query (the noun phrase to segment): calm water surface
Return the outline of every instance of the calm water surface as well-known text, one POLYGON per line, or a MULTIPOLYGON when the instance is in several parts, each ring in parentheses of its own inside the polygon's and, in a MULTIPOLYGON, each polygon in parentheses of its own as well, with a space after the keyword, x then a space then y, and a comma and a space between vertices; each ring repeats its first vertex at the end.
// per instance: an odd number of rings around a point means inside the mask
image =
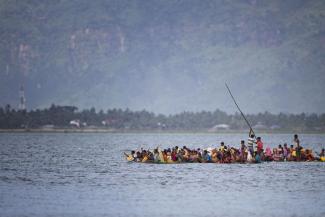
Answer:
MULTIPOLYGON (((178 164, 170 165, 129 163, 124 160, 122 152, 141 147, 152 148, 159 144, 163 147, 174 146, 205 147, 216 146, 221 140, 229 144, 238 144, 241 139, 246 139, 246 135, 238 134, 213 135, 209 134, 62 134, 39 134, 33 133, 27 134, 1 133, 0 140, 0 217, 31 216, 142 216, 187 216, 191 217, 202 216, 325 216, 325 163, 312 162, 306 163, 276 162, 249 165, 233 164, 228 165, 212 164, 178 164)), ((300 135, 303 145, 319 151, 325 144, 325 135, 300 135)), ((262 135, 266 145, 273 146, 285 142, 291 143, 292 135, 278 134, 276 135, 262 135)))

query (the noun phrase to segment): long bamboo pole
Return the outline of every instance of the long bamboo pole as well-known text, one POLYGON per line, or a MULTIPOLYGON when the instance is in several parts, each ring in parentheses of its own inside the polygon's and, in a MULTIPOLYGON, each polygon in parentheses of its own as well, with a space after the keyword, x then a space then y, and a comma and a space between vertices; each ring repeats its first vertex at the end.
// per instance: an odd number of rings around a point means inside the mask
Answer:
POLYGON ((237 103, 235 99, 230 90, 230 89, 226 83, 225 84, 226 88, 227 88, 230 95, 234 102, 241 114, 244 119, 252 132, 254 135, 255 138, 256 136, 251 125, 240 108, 237 103))

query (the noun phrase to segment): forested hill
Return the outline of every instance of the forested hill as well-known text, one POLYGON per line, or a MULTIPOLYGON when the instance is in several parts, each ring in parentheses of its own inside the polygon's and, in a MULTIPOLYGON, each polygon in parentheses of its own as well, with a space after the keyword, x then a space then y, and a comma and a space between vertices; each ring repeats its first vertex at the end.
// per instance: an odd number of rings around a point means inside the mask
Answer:
POLYGON ((130 108, 136 110, 145 109, 165 114, 183 111, 214 110, 218 108, 231 113, 235 109, 224 86, 225 81, 229 83, 245 112, 253 113, 267 110, 274 113, 281 112, 312 112, 323 113, 325 104, 325 0, 275 0, 271 1, 241 0, 236 1, 222 0, 217 1, 203 0, 126 0, 95 1, 81 0, 53 0, 49 1, 31 0, 0 0, 0 105, 10 104, 15 108, 19 103, 18 93, 20 85, 24 83, 28 108, 47 107, 52 103, 77 106, 83 108, 94 106, 98 108, 130 108))
MULTIPOLYGON (((228 114, 218 109, 212 112, 208 111, 192 112, 185 112, 169 115, 157 114, 143 110, 141 111, 132 111, 128 109, 109 109, 105 111, 102 110, 98 111, 94 108, 80 110, 74 106, 59 106, 52 104, 49 108, 32 110, 28 111, 24 110, 15 110, 8 105, 5 107, 0 107, 0 133, 13 130, 26 131, 37 129, 52 130, 77 129, 120 131, 128 132, 135 131, 148 131, 152 132, 157 130, 161 131, 170 132, 184 131, 191 132, 237 132, 241 131, 246 132, 250 131, 247 124, 239 113, 232 114, 228 114)), ((246 116, 255 132, 274 132, 281 133, 285 132, 306 133, 325 133, 325 114, 285 114, 281 113, 277 114, 273 114, 265 112, 246 116)))

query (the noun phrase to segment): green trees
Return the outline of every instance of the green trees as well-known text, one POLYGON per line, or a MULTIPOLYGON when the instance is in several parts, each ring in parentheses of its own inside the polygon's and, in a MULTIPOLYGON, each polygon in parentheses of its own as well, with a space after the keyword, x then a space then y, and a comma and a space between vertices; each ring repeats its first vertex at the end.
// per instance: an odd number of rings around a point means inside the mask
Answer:
MULTIPOLYGON (((52 104, 49 108, 32 110, 30 111, 12 109, 10 105, 6 105, 4 108, 0 107, 0 129, 15 129, 38 128, 46 126, 50 126, 56 128, 65 128, 78 127, 75 125, 71 125, 71 121, 80 123, 79 127, 84 128, 103 128, 125 130, 174 130, 197 131, 204 131, 212 129, 216 126, 222 126, 234 130, 243 130, 248 128, 239 113, 229 114, 219 110, 212 111, 190 112, 184 112, 177 114, 168 115, 151 113, 145 110, 139 111, 132 111, 128 109, 110 109, 105 112, 101 110, 97 112, 95 108, 85 109, 79 112, 77 107, 73 106, 61 106, 52 104)), ((276 114, 272 114, 268 112, 253 114, 246 115, 253 127, 263 126, 263 129, 294 131, 314 131, 323 132, 325 129, 325 114, 286 114, 282 113, 276 114)))

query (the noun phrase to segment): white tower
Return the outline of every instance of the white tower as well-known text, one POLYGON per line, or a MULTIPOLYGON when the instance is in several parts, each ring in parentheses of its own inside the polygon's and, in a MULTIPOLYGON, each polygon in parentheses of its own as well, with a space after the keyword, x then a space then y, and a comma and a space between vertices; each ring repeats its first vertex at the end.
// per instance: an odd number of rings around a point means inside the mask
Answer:
POLYGON ((20 97, 19 110, 25 110, 26 108, 26 103, 25 105, 26 101, 25 97, 24 86, 22 85, 20 86, 19 97, 20 97))

